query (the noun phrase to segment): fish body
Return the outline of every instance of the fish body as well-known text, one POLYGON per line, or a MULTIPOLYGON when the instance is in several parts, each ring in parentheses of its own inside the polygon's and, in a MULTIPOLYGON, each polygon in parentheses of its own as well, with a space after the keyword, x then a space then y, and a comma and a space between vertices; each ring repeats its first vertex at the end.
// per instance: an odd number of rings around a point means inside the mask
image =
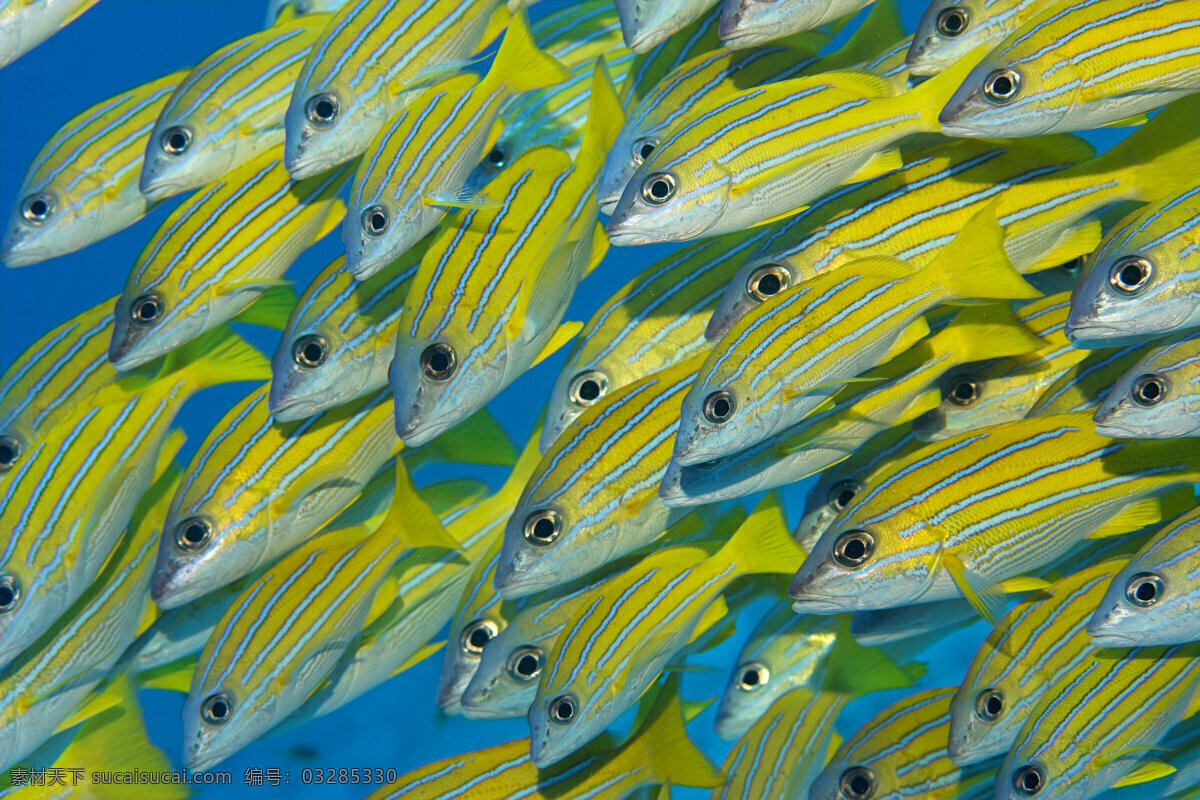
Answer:
POLYGON ((746 448, 805 418, 846 383, 904 349, 929 330, 920 314, 947 300, 966 297, 1033 298, 1041 295, 1018 276, 998 246, 1003 237, 989 207, 978 213, 929 265, 919 269, 891 257, 862 258, 851 268, 821 275, 779 293, 741 319, 709 354, 683 404, 672 460, 681 465, 699 464, 746 448))
POLYGON ((866 491, 858 493, 821 538, 789 589, 799 611, 833 613, 851 609, 878 608, 964 596, 989 619, 999 619, 1003 608, 1002 581, 1051 563, 1086 536, 1130 531, 1117 512, 1139 500, 1195 480, 1199 455, 1166 440, 1116 440, 1097 434, 1086 413, 1029 418, 960 434, 912 453, 881 470, 866 491))
POLYGON ((138 191, 137 182, 148 138, 157 115, 187 71, 180 71, 142 85, 92 106, 65 123, 38 153, 22 181, 0 252, 0 258, 10 267, 25 266, 79 250, 129 226, 145 215, 154 204, 138 191))
POLYGON ((1025 416, 1033 416, 1071 413, 1098 408, 1116 384, 1118 378, 1134 366, 1149 351, 1150 345, 1130 345, 1092 353, 1065 372, 1055 382, 1045 389, 1025 416))
POLYGON ((939 114, 942 132, 952 136, 1027 136, 1094 128, 1120 121, 1157 108, 1200 89, 1200 50, 1195 46, 1200 34, 1200 4, 1190 0, 1094 0, 1049 6, 1039 3, 1039 13, 1005 38, 973 68, 939 114))
POLYGON ((891 81, 863 71, 840 71, 802 77, 727 94, 693 110, 686 118, 675 123, 628 181, 606 227, 613 245, 629 245, 688 240, 739 230, 795 213, 839 185, 877 175, 901 165, 894 145, 912 134, 937 132, 936 112, 966 71, 958 66, 900 95, 891 81))
POLYGON ((223 176, 267 151, 276 151, 283 141, 283 116, 293 85, 309 49, 324 28, 329 15, 313 14, 246 36, 218 50, 187 74, 162 108, 147 141, 138 184, 141 193, 153 202, 221 180, 223 176))
POLYGON ((1200 506, 1166 526, 1117 573, 1087 623, 1087 630, 1098 647, 1124 647, 1169 644, 1200 640, 1200 627, 1196 623, 1197 615, 1196 568, 1200 527, 1200 506))
POLYGON ((769 495, 718 552, 715 547, 685 544, 659 550, 605 584, 582 603, 547 657, 535 699, 528 712, 531 733, 530 748, 535 765, 552 765, 587 743, 632 705, 695 631, 708 607, 732 581, 744 575, 782 573, 801 558, 801 551, 788 534, 782 507, 777 497, 769 495))
POLYGON ((907 640, 920 647, 927 648, 948 634, 958 630, 976 618, 976 613, 966 601, 957 598, 886 609, 855 611, 851 618, 850 632, 858 643, 868 648, 907 640))
POLYGON ((203 649, 213 630, 245 588, 257 576, 252 574, 225 586, 195 601, 176 608, 160 611, 151 626, 140 634, 122 656, 122 661, 135 674, 143 673, 172 663, 187 656, 196 655, 203 649))
POLYGON ((941 399, 937 383, 943 375, 969 362, 1041 350, 1046 343, 1023 326, 1006 307, 985 307, 963 311, 947 327, 864 375, 865 382, 849 385, 833 396, 830 408, 816 410, 800 421, 763 441, 710 463, 689 466, 669 465, 659 493, 668 506, 715 502, 799 481, 847 458, 872 437, 889 428, 916 418, 941 399))
POLYGON ((466 0, 449 4, 439 0, 354 0, 341 6, 309 52, 293 88, 285 116, 284 166, 297 179, 308 178, 362 154, 384 124, 416 97, 429 79, 461 68, 482 41, 493 13, 501 8, 500 0, 466 0))
POLYGON ((757 47, 793 33, 810 30, 854 13, 875 0, 724 0, 719 30, 721 39, 727 48, 738 49, 757 47))
POLYGON ((625 44, 636 53, 646 53, 676 33, 686 28, 708 11, 719 0, 616 0, 625 44))
POLYGON ((1042 703, 1028 716, 1013 747, 996 773, 995 800, 1028 797, 1033 786, 1038 796, 1067 800, 1084 800, 1100 794, 1108 788, 1144 782, 1172 771, 1153 757, 1139 765, 1174 725, 1194 711, 1197 679, 1200 675, 1200 643, 1160 647, 1100 650, 1050 686, 1042 703))
POLYGON ((130 273, 115 308, 115 324, 108 358, 119 371, 129 370, 178 347, 215 326, 236 316, 271 288, 281 284, 282 276, 304 249, 327 233, 340 219, 344 207, 337 195, 349 174, 347 168, 295 184, 278 162, 278 153, 266 153, 189 198, 172 213, 146 245, 130 273))
POLYGON ((63 27, 76 19, 94 5, 98 0, 6 0, 0 3, 0 68, 8 65, 56 33, 63 27))
POLYGON ((1087 270, 1074 291, 1067 335, 1080 347, 1105 347, 1140 342, 1200 327, 1197 298, 1200 293, 1200 278, 1193 266, 1200 249, 1200 182, 1177 194, 1167 196, 1149 207, 1133 212, 1113 229, 1087 263, 1087 270))
POLYGON ((1116 379, 1094 416, 1097 431, 1101 434, 1123 438, 1147 438, 1166 439, 1200 436, 1200 331, 1178 341, 1152 350, 1116 379))
POLYGON ((963 768, 951 761, 946 751, 949 708, 953 687, 922 690, 895 702, 878 713, 852 736, 845 740, 809 789, 810 800, 839 800, 850 797, 899 798, 918 795, 926 800, 979 800, 990 795, 995 762, 963 768))
POLYGON ((933 0, 919 21, 906 59, 908 67, 914 75, 925 76, 940 72, 984 43, 998 44, 1044 8, 1046 4, 1033 0, 933 0))
POLYGON ((275 419, 285 423, 322 413, 385 387, 397 328, 408 291, 429 241, 429 236, 366 281, 357 281, 349 271, 344 257, 339 256, 317 275, 296 304, 272 360, 272 382, 267 403, 275 419))
POLYGON ((107 674, 144 624, 147 601, 146 589, 152 570, 159 524, 174 483, 179 480, 179 469, 167 467, 139 501, 137 509, 107 565, 54 623, 0 673, 0 768, 6 769, 24 760, 66 722, 107 674))
POLYGON ((0 572, 7 590, 7 602, 0 614, 0 666, 9 662, 44 631, 82 594, 102 568, 127 525, 139 499, 150 484, 172 422, 188 397, 201 389, 228 381, 262 379, 266 360, 255 350, 225 327, 201 339, 165 367, 161 376, 138 392, 93 406, 85 404, 58 423, 6 476, 0 491, 0 528, 6 532, 0 555, 0 572))

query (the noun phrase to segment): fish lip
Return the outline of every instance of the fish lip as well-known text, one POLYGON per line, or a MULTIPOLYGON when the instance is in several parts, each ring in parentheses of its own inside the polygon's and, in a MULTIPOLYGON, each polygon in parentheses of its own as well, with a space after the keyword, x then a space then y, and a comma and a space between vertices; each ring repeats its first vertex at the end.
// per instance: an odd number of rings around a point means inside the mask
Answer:
POLYGON ((615 197, 609 197, 601 199, 598 202, 600 212, 607 216, 611 217, 619 201, 619 196, 615 197))
POLYGON ((938 120, 942 133, 947 136, 970 137, 983 137, 993 135, 981 129, 966 124, 950 122, 943 118, 944 112, 938 116, 938 120))
POLYGON ((278 402, 273 402, 268 396, 268 409, 272 417, 279 422, 291 422, 310 417, 320 412, 321 406, 317 401, 304 397, 286 398, 278 402))
POLYGON ((835 603, 833 597, 809 595, 802 599, 792 598, 792 610, 799 614, 833 614, 844 613, 850 609, 844 605, 835 603))
POLYGON ((484 706, 475 706, 466 704, 464 696, 459 703, 464 717, 471 720, 480 719, 507 719, 514 718, 512 713, 508 712, 503 709, 497 709, 484 706))
POLYGON ((1144 639, 1119 631, 1109 630, 1102 626, 1095 626, 1087 625, 1087 632, 1092 638, 1094 646, 1102 648, 1107 647, 1132 647, 1145 646, 1151 644, 1144 639))
POLYGON ((160 202, 186 190, 183 185, 172 181, 158 183, 150 182, 144 188, 139 181, 139 192, 153 202, 160 202))
POLYGON ((118 355, 111 347, 108 358, 111 365, 119 372, 125 372, 136 368, 150 361, 169 351, 164 349, 161 353, 152 353, 148 354, 135 350, 131 352, 126 352, 122 355, 118 355))
POLYGON ((494 579, 494 585, 497 592, 503 599, 514 599, 531 595, 544 589, 550 588, 555 585, 551 577, 545 577, 534 574, 517 577, 513 577, 507 569, 502 577, 498 567, 494 579))
POLYGON ((22 248, 19 243, 13 243, 0 250, 0 259, 10 268, 18 268, 32 265, 53 257, 54 254, 32 248, 22 248))
POLYGON ((402 431, 397 424, 397 434, 406 447, 416 447, 428 443, 450 429, 458 420, 441 419, 430 422, 423 422, 419 424, 408 423, 402 431))
POLYGON ((293 180, 302 180, 322 173, 334 168, 340 163, 331 158, 325 157, 300 157, 290 161, 285 158, 284 165, 285 169, 293 180))
POLYGON ((608 231, 610 245, 617 246, 634 246, 655 243, 644 236, 632 231, 626 232, 614 231, 610 228, 608 231))
POLYGON ((1122 426, 1105 423, 1095 422, 1096 431, 1099 435, 1117 438, 1143 438, 1140 434, 1122 426))

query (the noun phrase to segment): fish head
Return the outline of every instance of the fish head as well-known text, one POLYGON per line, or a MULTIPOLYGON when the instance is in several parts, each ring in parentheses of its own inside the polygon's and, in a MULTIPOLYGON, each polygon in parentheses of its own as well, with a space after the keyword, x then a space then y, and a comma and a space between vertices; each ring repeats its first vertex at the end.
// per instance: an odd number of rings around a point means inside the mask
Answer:
POLYGON ((943 393, 940 405, 924 413, 915 419, 912 426, 918 438, 924 442, 939 441, 966 431, 1022 418, 1052 377, 1050 373, 1034 373, 1027 369, 1021 375, 1005 376, 1007 361, 993 370, 981 364, 968 365, 949 371, 937 380, 943 393))
POLYGON ((1171 333, 1187 326, 1199 317, 1195 294, 1179 281, 1173 280, 1173 265, 1158 252, 1129 246, 1106 248, 1101 246, 1073 290, 1066 330, 1067 337, 1079 347, 1109 347, 1141 341, 1171 333))
POLYGON ((705 337, 709 342, 719 342, 730 330, 739 321, 754 309, 774 296, 799 282, 801 277, 795 274, 792 267, 768 255, 759 255, 749 260, 739 268, 719 300, 706 328, 705 337))
POLYGON ((723 166, 702 153, 691 158, 675 158, 665 145, 654 150, 650 159, 643 162, 626 185, 610 216, 607 229, 612 245, 635 245, 671 241, 684 241, 700 238, 721 218, 730 200, 732 177, 723 166))
MULTIPOLYGON (((1068 764, 1062 763, 1050 753, 1037 753, 1043 749, 1037 741, 1031 741, 1027 739, 1013 747, 996 773, 994 797, 998 800, 1083 800, 1097 793, 1089 791, 1093 771, 1086 764, 1077 769, 1070 769, 1068 764)), ((1118 769, 1127 770, 1132 763, 1129 759, 1118 759, 1118 769)))
POLYGON ((160 608, 167 609, 179 607, 220 588, 253 571, 265 559, 271 534, 269 513, 267 527, 247 532, 256 522, 244 523, 232 513, 219 513, 224 510, 219 502, 196 505, 184 499, 173 504, 164 525, 150 588, 151 596, 160 608))
POLYGON ((1197 414, 1197 406, 1200 402, 1195 389, 1189 390, 1185 377, 1171 370, 1158 369, 1152 356, 1144 359, 1117 379, 1094 414, 1097 432, 1102 435, 1123 438, 1174 438, 1200 435, 1200 418, 1197 414))
POLYGON ((810 786, 808 798, 812 800, 866 800, 870 798, 887 798, 902 797, 912 793, 897 791, 904 787, 896 777, 894 768, 887 759, 856 758, 853 752, 843 754, 840 750, 825 767, 810 786))
POLYGON ((362 152, 388 116, 388 104, 383 102, 357 102, 349 88, 340 81, 307 74, 307 66, 296 84, 284 118, 285 140, 283 163, 292 179, 299 180, 317 175, 347 161, 362 152))
MULTIPOLYGON (((68 593, 68 580, 39 580, 37 573, 16 557, 0 566, 0 667, 11 661, 48 629, 74 599, 68 593)), ((77 582, 84 576, 76 575, 72 578, 77 582)))
POLYGON ((946 69, 988 38, 989 27, 987 15, 982 0, 933 0, 918 23, 906 59, 909 71, 916 76, 932 76, 946 69))
POLYGON ((781 25, 786 22, 789 31, 804 31, 811 30, 828 21, 834 6, 845 6, 845 3, 836 3, 832 0, 813 0, 801 3, 781 3, 777 0, 739 0, 723 4, 718 29, 719 38, 730 49, 740 49, 758 46, 780 38, 781 25))
POLYGON ((635 110, 629 117, 607 152, 597 187, 597 198, 601 212, 612 216, 626 187, 642 164, 653 155, 661 140, 661 134, 650 125, 635 110))
MULTIPOLYGON (((103 199, 114 184, 104 185, 107 175, 89 173, 68 189, 61 180, 48 180, 23 184, 10 217, 0 252, 0 258, 10 267, 27 266, 55 256, 79 250, 104 236, 115 220, 104 220, 102 212, 109 213, 115 209, 106 209, 103 199)), ((137 205, 136 213, 129 222, 141 215, 147 204, 143 198, 137 205)), ((126 216, 118 213, 111 216, 126 216)))
POLYGON ((1027 691, 1023 703, 1021 687, 1011 674, 1004 674, 989 661, 981 673, 975 662, 951 701, 948 752, 952 761, 960 767, 978 763, 1006 752, 1018 734, 1028 714, 1031 697, 1027 691))
POLYGON ((183 713, 184 740, 183 757, 184 766, 194 772, 208 770, 258 738, 274 725, 276 713, 276 701, 274 692, 251 693, 242 683, 231 682, 211 687, 194 686, 184 706, 183 713))
POLYGON ((510 626, 488 643, 479 660, 475 672, 461 696, 461 703, 464 715, 471 719, 491 719, 520 717, 526 714, 535 696, 546 657, 544 646, 525 631, 510 626))
POLYGON ((714 370, 706 363, 682 402, 679 427, 674 443, 673 460, 683 465, 699 465, 736 452, 771 435, 778 426, 783 403, 781 386, 752 397, 743 376, 731 378, 723 367, 731 361, 723 358, 714 370))
POLYGON ((397 434, 409 448, 426 443, 477 411, 503 387, 508 360, 508 349, 501 344, 485 350, 472 343, 472 338, 448 328, 437 333, 435 341, 423 336, 410 336, 402 329, 397 336, 395 353, 388 372, 393 395, 397 434))
MULTIPOLYGON (((560 435, 587 409, 603 399, 614 387, 632 382, 629 377, 615 375, 610 366, 602 363, 579 363, 576 352, 572 354, 566 366, 559 376, 551 393, 538 447, 543 453, 547 452, 560 435)), ((576 351, 585 344, 581 340, 576 346, 576 351)))
POLYGON ((527 715, 530 729, 530 753, 532 762, 541 769, 565 758, 583 747, 604 729, 611 718, 619 688, 614 687, 589 696, 581 686, 567 685, 559 687, 547 686, 540 687, 527 715))
POLYGON ((839 474, 836 469, 825 472, 809 491, 806 498, 804 511, 793 533, 794 538, 802 545, 806 552, 811 552, 819 539, 837 517, 863 489, 864 483, 855 476, 839 474))
POLYGON ((179 347, 209 329, 215 300, 209 286, 190 299, 185 298, 176 286, 165 280, 146 286, 139 286, 131 279, 115 303, 114 324, 108 359, 119 372, 131 370, 179 347))
POLYGON ((1035 136, 1053 131, 1073 107, 1083 82, 1076 68, 1067 61, 1045 66, 993 54, 987 57, 973 69, 939 114, 943 133, 950 136, 993 137, 1035 136))
POLYGON ((162 116, 157 120, 148 140, 138 185, 141 192, 152 201, 157 202, 188 190, 209 184, 222 178, 233 167, 239 136, 228 136, 223 139, 204 123, 205 115, 202 110, 184 117, 162 116))
POLYGON ((422 235, 422 209, 419 202, 398 203, 396 199, 385 194, 366 195, 356 186, 351 192, 351 200, 341 226, 341 236, 346 249, 347 267, 357 279, 364 280, 377 272, 418 242, 422 235))
MULTIPOLYGON (((1189 629, 1195 631, 1195 610, 1188 602, 1186 570, 1177 569, 1184 565, 1177 557, 1163 563, 1164 551, 1158 551, 1152 562, 1140 557, 1124 567, 1111 581, 1104 596, 1087 625, 1087 630, 1097 647, 1128 648, 1187 640, 1189 629)), ((1164 541, 1159 547, 1168 545, 1164 541)))
POLYGON ((452 625, 451 634, 446 646, 442 669, 439 678, 436 696, 437 705, 447 714, 462 714, 461 699, 477 670, 486 648, 501 631, 504 621, 484 613, 462 622, 456 627, 452 625))
POLYGON ((368 392, 367 380, 377 369, 376 361, 382 359, 372 341, 364 347, 353 348, 346 340, 338 326, 321 321, 310 325, 308 319, 293 316, 272 358, 272 378, 268 398, 268 406, 276 421, 287 422, 306 418, 346 403, 368 392))

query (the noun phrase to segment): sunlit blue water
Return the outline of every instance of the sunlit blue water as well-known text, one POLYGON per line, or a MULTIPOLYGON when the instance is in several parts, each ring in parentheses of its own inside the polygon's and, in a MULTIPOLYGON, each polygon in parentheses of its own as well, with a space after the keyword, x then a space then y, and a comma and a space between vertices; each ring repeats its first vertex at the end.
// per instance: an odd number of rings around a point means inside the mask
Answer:
MULTIPOLYGON (((0 205, 6 215, 29 163, 58 126, 84 108, 138 84, 199 62, 214 50, 263 26, 267 0, 104 0, 75 23, 0 73, 0 205)), ((528 735, 525 721, 470 721, 442 716, 432 701, 441 664, 440 653, 338 711, 296 729, 255 743, 216 768, 233 772, 233 787, 196 787, 197 798, 285 795, 294 798, 359 798, 369 793, 363 786, 312 786, 301 783, 303 768, 391 767, 402 773, 432 760, 528 735), (249 789, 243 783, 246 769, 274 767, 290 775, 288 786, 249 789)), ((0 269, 0 370, 45 331, 104 299, 117 294, 145 242, 180 201, 175 197, 128 229, 79 252, 18 270, 0 269)), ((563 362, 564 350, 519 379, 489 406, 518 442, 525 440, 563 362)), ((567 318, 585 321, 604 300, 638 272, 673 249, 668 246, 612 249, 602 266, 583 285, 567 318)), ((977 623, 940 642, 921 656, 930 666, 922 686, 957 684, 987 628, 977 623)), ((178 419, 190 438, 183 457, 189 457, 221 415, 254 387, 243 384, 209 389, 190 401, 178 419)), ((688 698, 718 697, 743 640, 768 607, 760 602, 743 616, 737 637, 699 659, 721 671, 688 675, 684 683, 688 698)), ((142 701, 152 739, 180 764, 182 695, 144 690, 142 701)), ((336 233, 304 253, 287 275, 301 290, 341 249, 336 233)), ((847 736, 876 711, 904 692, 878 693, 849 705, 837 726, 847 736)), ((712 733, 712 708, 689 726, 694 739, 719 764, 729 748, 712 733)), ((274 351, 277 333, 245 327, 243 332, 268 354, 274 351)), ((906 28, 912 30, 926 3, 901 2, 906 28)), ((807 487, 801 484, 784 491, 794 519, 807 487)), ((1125 129, 1086 135, 1102 149, 1127 133, 1125 129)), ((535 18, 570 1, 546 0, 531 10, 535 18)), ((428 467, 418 478, 422 483, 446 476, 428 467)), ((704 797, 708 793, 676 789, 675 797, 704 797)), ((474 470, 498 484, 502 471, 474 470)))

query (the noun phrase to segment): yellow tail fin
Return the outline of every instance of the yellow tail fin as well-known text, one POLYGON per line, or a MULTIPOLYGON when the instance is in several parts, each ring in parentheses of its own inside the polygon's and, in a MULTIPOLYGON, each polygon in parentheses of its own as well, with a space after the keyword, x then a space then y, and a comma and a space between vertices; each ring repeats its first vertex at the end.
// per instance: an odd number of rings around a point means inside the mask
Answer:
POLYGON ((919 111, 923 130, 934 134, 942 131, 938 116, 971 71, 993 47, 989 44, 983 44, 973 50, 942 72, 930 78, 902 95, 897 96, 897 102, 907 109, 919 111))
POLYGON ((990 299, 1034 299, 1042 296, 1041 292, 1026 282, 1013 266, 1005 254, 1003 231, 996 217, 996 203, 992 202, 975 214, 955 237, 923 270, 929 280, 950 289, 953 299, 985 298, 990 299))
POLYGON ((748 517, 721 550, 721 555, 737 561, 740 574, 767 573, 793 574, 800 566, 806 554, 790 533, 781 497, 778 492, 772 491, 765 495, 748 517))
POLYGON ((625 113, 609 74, 605 60, 602 55, 596 59, 592 76, 588 113, 576 166, 590 180, 603 166, 606 156, 625 122, 625 113))
POLYGON ((171 372, 181 367, 187 372, 191 390, 195 391, 212 386, 241 381, 261 382, 271 379, 271 367, 269 359, 227 325, 223 324, 198 337, 167 356, 172 363, 164 368, 164 372, 171 372))
POLYGON ((531 31, 527 12, 522 6, 514 12, 491 68, 482 82, 492 86, 504 85, 510 93, 517 93, 546 87, 569 80, 572 76, 571 71, 557 60, 539 48, 531 31))
POLYGON ((1195 131, 1200 128, 1200 95, 1193 95, 1177 101, 1164 108, 1148 122, 1094 161, 1093 167, 1097 174, 1109 171, 1123 172, 1123 182, 1129 199, 1152 202, 1200 183, 1200 156, 1195 143, 1195 131))
POLYGON ((679 694, 680 678, 675 673, 656 691, 647 692, 644 702, 651 702, 651 709, 645 716, 645 722, 632 736, 616 757, 640 766, 648 766, 659 783, 670 782, 705 788, 717 786, 722 780, 718 769, 690 739, 685 728, 682 702, 679 694))
POLYGON ((1049 345, 1023 325, 1006 304, 992 304, 980 306, 970 306, 961 311, 947 327, 929 339, 929 345, 935 354, 951 353, 951 363, 955 364, 1021 355, 1038 351, 1049 345))

